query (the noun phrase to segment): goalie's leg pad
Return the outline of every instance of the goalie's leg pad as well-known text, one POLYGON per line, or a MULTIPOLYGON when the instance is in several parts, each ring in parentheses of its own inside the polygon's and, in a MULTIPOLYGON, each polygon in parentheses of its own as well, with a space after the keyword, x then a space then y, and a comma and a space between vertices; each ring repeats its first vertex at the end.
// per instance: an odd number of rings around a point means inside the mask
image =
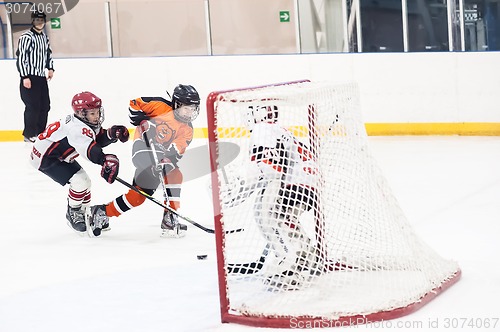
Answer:
POLYGON ((316 260, 316 253, 315 246, 307 234, 300 225, 299 219, 302 214, 311 209, 316 196, 313 191, 308 188, 296 186, 296 185, 284 187, 279 181, 273 181, 264 189, 256 200, 254 205, 255 217, 259 229, 264 237, 271 245, 272 251, 277 262, 272 269, 272 274, 279 275, 287 271, 294 271, 298 272, 310 270, 315 268, 316 260), (293 194, 292 190, 297 190, 293 194))
POLYGON ((265 279, 265 283, 269 288, 270 291, 290 291, 302 289, 306 282, 306 278, 301 274, 291 270, 286 270, 281 273, 270 276, 265 279))
POLYGON ((313 207, 317 206, 317 198, 316 191, 312 188, 307 186, 292 184, 294 185, 287 185, 280 189, 278 196, 282 198, 281 202, 284 206, 293 207, 297 206, 301 206, 303 211, 308 211, 313 207))

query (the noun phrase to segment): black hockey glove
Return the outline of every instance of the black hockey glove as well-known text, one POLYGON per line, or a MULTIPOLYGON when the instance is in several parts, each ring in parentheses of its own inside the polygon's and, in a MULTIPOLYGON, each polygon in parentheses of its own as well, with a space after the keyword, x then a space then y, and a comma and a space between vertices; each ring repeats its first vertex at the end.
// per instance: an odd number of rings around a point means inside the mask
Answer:
POLYGON ((119 160, 116 155, 112 154, 106 154, 105 157, 104 162, 102 166, 101 172, 101 176, 109 183, 113 183, 115 180, 118 174, 119 168, 119 160))
POLYGON ((115 143, 118 139, 122 142, 127 142, 129 138, 129 134, 128 130, 125 126, 119 125, 113 125, 111 128, 107 129, 107 134, 109 139, 113 140, 115 143))

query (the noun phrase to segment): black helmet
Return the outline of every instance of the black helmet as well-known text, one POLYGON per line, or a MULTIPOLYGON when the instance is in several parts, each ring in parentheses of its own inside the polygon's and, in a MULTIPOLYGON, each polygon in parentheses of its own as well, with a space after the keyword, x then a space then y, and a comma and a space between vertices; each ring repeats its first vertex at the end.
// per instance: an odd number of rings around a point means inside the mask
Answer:
POLYGON ((184 85, 180 84, 175 87, 172 98, 174 109, 179 107, 175 104, 180 103, 184 105, 200 105, 200 98, 198 93, 194 87, 190 85, 184 85))
POLYGON ((37 11, 35 11, 31 13, 31 19, 34 20, 37 18, 43 18, 45 22, 46 20, 46 14, 43 12, 37 11))
POLYGON ((198 93, 194 87, 190 85, 184 85, 180 84, 175 87, 172 97, 172 104, 174 111, 175 118, 179 121, 186 122, 192 122, 198 116, 199 112, 200 98, 198 93), (189 116, 184 115, 179 112, 179 108, 184 105, 185 106, 193 106, 193 113, 189 116))

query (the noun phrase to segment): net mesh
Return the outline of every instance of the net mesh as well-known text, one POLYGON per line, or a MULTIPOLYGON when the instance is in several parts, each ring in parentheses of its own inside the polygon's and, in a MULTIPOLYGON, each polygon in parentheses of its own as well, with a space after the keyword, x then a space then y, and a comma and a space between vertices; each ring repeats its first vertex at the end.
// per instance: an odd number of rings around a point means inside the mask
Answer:
POLYGON ((340 84, 303 82, 221 93, 214 100, 216 162, 224 156, 224 143, 234 143, 241 149, 238 157, 228 165, 217 169, 218 185, 214 198, 224 232, 241 226, 246 231, 223 236, 224 277, 230 314, 260 317, 321 317, 332 319, 349 316, 364 315, 406 307, 421 300, 424 296, 455 276, 459 268, 455 262, 443 259, 418 238, 406 218, 369 150, 367 137, 360 110, 357 84, 340 84))

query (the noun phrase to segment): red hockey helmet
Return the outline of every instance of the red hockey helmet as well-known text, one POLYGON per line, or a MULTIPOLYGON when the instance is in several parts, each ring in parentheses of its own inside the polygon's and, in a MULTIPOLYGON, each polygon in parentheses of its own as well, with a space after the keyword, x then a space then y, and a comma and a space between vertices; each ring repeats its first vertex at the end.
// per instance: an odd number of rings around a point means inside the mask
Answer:
POLYGON ((100 128, 101 125, 104 120, 104 110, 102 106, 102 100, 94 94, 88 91, 84 91, 75 95, 72 100, 72 106, 75 116, 83 122, 88 125, 97 132, 100 128), (90 118, 88 112, 88 111, 92 110, 98 110, 98 117, 90 118))

